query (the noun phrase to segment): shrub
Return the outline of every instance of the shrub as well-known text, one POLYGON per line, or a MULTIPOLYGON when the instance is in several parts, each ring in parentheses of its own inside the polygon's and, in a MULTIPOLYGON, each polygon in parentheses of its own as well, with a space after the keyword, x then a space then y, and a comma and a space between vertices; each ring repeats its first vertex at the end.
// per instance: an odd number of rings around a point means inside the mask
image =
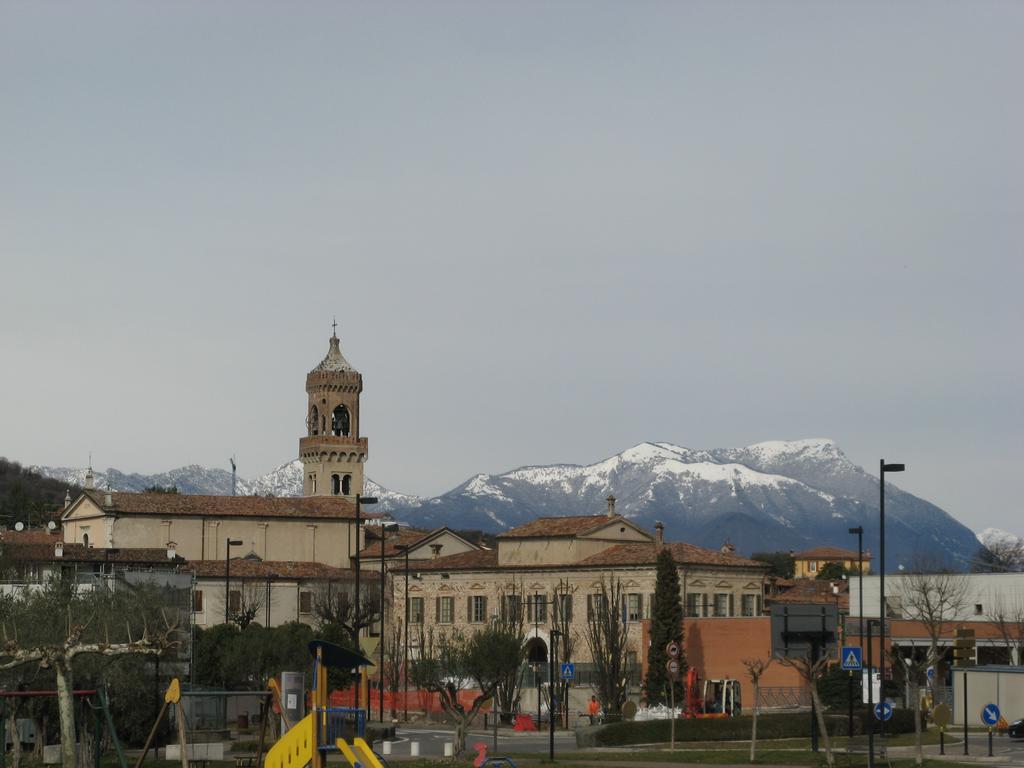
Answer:
MULTIPOLYGON (((670 738, 670 722, 665 720, 638 722, 622 722, 586 729, 578 733, 579 746, 616 746, 668 742, 670 738)), ((751 716, 730 718, 701 718, 676 720, 676 741, 704 741, 749 740, 751 731, 751 716)), ((810 712, 760 714, 758 720, 758 739, 775 739, 809 737, 811 733, 810 712)), ((885 724, 886 733, 893 734, 913 731, 913 712, 909 710, 896 710, 891 720, 885 724)), ((825 717, 830 736, 847 736, 848 720, 845 715, 831 714, 825 717)), ((854 712, 854 735, 867 733, 866 726, 875 722, 873 716, 865 707, 854 712)))

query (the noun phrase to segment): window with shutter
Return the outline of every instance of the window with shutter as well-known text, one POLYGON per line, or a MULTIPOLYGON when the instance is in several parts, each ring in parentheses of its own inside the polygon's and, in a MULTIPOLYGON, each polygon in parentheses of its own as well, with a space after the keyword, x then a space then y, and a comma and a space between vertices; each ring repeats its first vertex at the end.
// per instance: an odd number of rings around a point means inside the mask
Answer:
POLYGON ((300 613, 304 614, 308 614, 312 613, 312 606, 313 602, 312 598, 313 596, 311 591, 302 591, 300 594, 300 613))
POLYGON ((194 604, 193 608, 195 612, 203 612, 203 590, 194 590, 194 604))

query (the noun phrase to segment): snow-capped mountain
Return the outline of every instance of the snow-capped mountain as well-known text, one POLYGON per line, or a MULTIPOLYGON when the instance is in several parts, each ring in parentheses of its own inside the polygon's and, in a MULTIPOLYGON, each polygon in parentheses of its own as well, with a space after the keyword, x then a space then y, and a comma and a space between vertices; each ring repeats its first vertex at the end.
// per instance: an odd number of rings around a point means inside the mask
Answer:
MULTIPOLYGON (((716 548, 728 538, 742 552, 800 549, 821 545, 857 546, 847 528, 864 525, 865 547, 877 552, 878 522, 878 479, 851 462, 831 439, 764 442, 742 448, 700 450, 664 443, 642 443, 607 459, 588 465, 567 464, 524 467, 498 475, 478 474, 439 497, 424 498, 392 492, 367 479, 366 493, 381 499, 377 509, 411 524, 501 531, 542 515, 596 514, 602 512, 609 493, 617 497, 617 511, 649 529, 658 519, 665 523, 667 537, 716 548)), ((887 571, 922 554, 965 564, 979 547, 973 533, 938 507, 888 484, 886 491, 887 571)), ((187 467, 154 476, 126 475, 115 470, 97 474, 96 486, 137 491, 151 485, 175 485, 185 493, 230 493, 230 472, 187 467)), ((238 493, 299 495, 302 487, 301 463, 294 460, 255 480, 238 480, 238 493)), ((40 473, 81 484, 84 471, 36 467, 40 473)))
POLYGON ((981 531, 976 534, 976 538, 981 544, 987 548, 991 548, 995 547, 1006 548, 1012 547, 1024 549, 1024 539, 1010 532, 1001 529, 989 527, 981 531))

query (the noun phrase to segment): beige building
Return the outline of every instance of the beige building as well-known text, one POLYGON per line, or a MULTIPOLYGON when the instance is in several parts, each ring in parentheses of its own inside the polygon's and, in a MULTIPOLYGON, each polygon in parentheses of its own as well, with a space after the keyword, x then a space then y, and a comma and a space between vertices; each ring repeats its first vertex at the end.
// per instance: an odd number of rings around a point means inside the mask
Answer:
POLYGON ((714 551, 687 544, 663 542, 661 526, 654 536, 614 512, 612 499, 607 515, 541 518, 500 535, 496 549, 476 549, 410 562, 408 594, 405 590, 404 563, 393 563, 396 610, 399 616, 407 603, 414 655, 420 630, 450 628, 471 631, 511 608, 522 612, 530 640, 529 654, 532 659, 547 658, 552 629, 562 626, 562 618, 576 639, 575 659, 585 663, 590 659, 584 636, 588 618, 603 607, 602 583, 607 590, 614 581, 621 584, 622 597, 619 609, 627 623, 631 662, 641 660, 642 622, 651 616, 656 579, 656 559, 662 547, 671 550, 679 570, 684 612, 689 616, 761 616, 766 565, 725 551, 714 551))
POLYGON ((232 547, 232 556, 253 555, 265 560, 315 562, 347 569, 356 550, 354 505, 344 498, 321 497, 307 498, 283 498, 240 496, 208 496, 167 493, 110 493, 87 488, 67 507, 62 517, 63 538, 66 542, 99 548, 166 548, 173 545, 179 555, 189 560, 224 560, 229 539, 243 543, 232 547))
MULTIPOLYGON (((857 552, 838 547, 823 546, 792 554, 794 561, 794 577, 799 579, 806 578, 816 578, 823 568, 830 563, 841 564, 847 572, 855 573, 859 570, 860 564, 857 552)), ((862 560, 865 575, 869 572, 872 556, 870 551, 865 551, 862 560)))

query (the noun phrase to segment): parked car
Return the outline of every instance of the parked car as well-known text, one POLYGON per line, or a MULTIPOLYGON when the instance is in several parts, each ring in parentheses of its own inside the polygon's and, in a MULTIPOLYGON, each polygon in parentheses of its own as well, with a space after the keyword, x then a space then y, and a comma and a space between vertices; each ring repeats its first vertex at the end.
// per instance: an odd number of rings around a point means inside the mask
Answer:
POLYGON ((1008 728, 1008 735, 1012 738, 1024 738, 1024 719, 1018 719, 1010 724, 1008 728))

